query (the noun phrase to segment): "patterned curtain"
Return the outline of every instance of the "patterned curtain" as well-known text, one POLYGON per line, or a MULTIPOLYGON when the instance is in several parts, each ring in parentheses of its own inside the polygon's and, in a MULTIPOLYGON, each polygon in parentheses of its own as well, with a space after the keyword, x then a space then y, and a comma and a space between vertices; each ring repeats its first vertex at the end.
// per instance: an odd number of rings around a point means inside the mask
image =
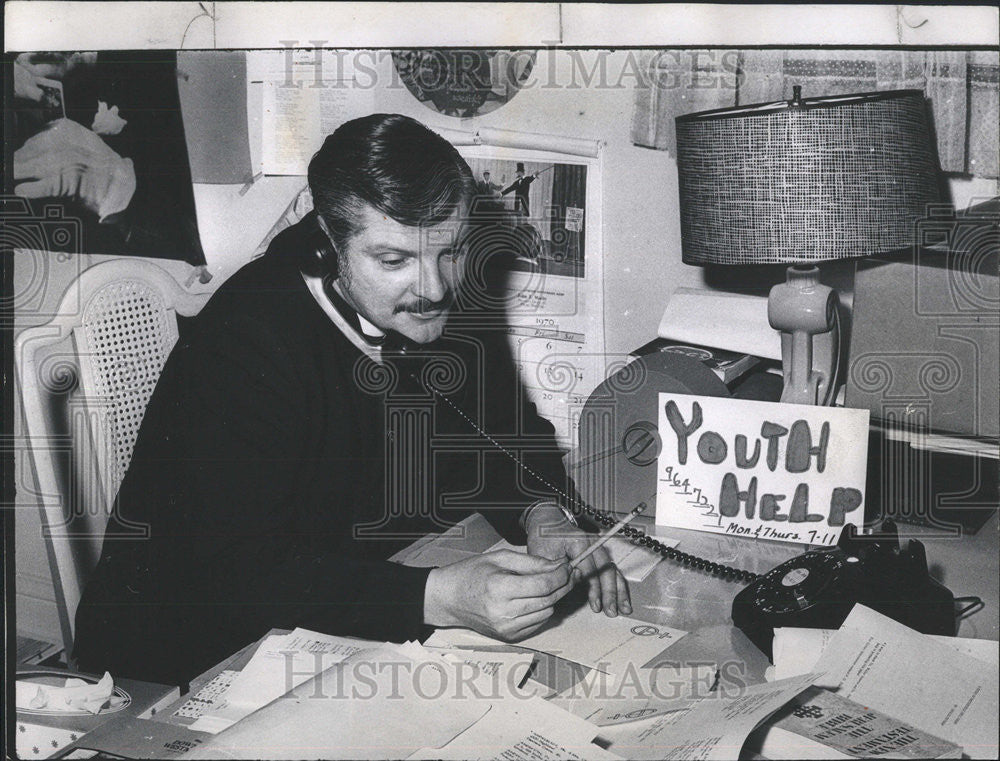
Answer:
POLYGON ((632 137, 636 145, 674 151, 674 117, 694 111, 790 99, 793 85, 801 85, 804 97, 899 89, 922 89, 932 110, 942 171, 991 178, 1000 176, 998 134, 1000 130, 1000 54, 991 51, 840 50, 717 50, 644 51, 641 60, 649 76, 636 92, 632 137))

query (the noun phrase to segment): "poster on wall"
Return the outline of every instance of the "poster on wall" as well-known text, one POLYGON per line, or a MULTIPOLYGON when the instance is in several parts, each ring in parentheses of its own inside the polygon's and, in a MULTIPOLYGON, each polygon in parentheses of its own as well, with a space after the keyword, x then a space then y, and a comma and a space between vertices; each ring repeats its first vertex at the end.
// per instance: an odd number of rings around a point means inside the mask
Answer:
POLYGON ((555 427, 559 444, 568 450, 575 444, 578 416, 591 391, 605 378, 604 311, 600 231, 600 159, 550 152, 481 145, 459 148, 476 177, 478 208, 491 207, 499 223, 509 228, 515 249, 505 260, 506 277, 500 287, 511 348, 529 398, 555 427))
MULTIPOLYGON (((71 219, 78 222, 79 239, 67 244, 65 253, 128 255, 183 260, 198 266, 206 263, 198 232, 191 175, 179 101, 177 57, 174 51, 28 52, 17 55, 6 70, 13 79, 13 106, 8 115, 8 140, 13 148, 13 173, 7 189, 30 205, 19 248, 49 248, 49 242, 31 235, 33 220, 71 219)), ((18 217, 9 222, 16 228, 18 217)))

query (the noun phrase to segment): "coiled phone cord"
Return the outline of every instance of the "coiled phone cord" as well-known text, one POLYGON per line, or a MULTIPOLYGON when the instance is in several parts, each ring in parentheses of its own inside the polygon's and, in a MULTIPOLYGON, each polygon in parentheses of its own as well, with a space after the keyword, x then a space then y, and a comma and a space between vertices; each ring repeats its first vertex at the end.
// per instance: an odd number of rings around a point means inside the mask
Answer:
MULTIPOLYGON (((752 582, 759 578, 758 574, 702 558, 666 545, 645 533, 642 529, 627 525, 618 532, 631 541, 643 545, 665 557, 686 566, 700 570, 728 581, 752 582)), ((617 517, 595 509, 578 501, 573 501, 568 508, 577 516, 584 514, 607 528, 617 523, 617 517)), ((554 488, 547 483, 548 488, 554 488)), ((563 494, 563 498, 570 499, 563 494)))
MULTIPOLYGON (((700 570, 725 580, 749 583, 759 579, 759 574, 705 559, 667 546, 642 530, 626 524, 618 532, 631 541, 641 544, 666 558, 686 566, 700 570)), ((535 478, 546 487, 562 497, 573 514, 578 517, 585 514, 594 521, 606 527, 612 527, 617 521, 617 517, 595 508, 569 496, 553 485, 522 462, 510 451, 483 429, 446 396, 430 384, 426 384, 434 394, 441 398, 456 412, 481 436, 512 460, 524 471, 535 478)))

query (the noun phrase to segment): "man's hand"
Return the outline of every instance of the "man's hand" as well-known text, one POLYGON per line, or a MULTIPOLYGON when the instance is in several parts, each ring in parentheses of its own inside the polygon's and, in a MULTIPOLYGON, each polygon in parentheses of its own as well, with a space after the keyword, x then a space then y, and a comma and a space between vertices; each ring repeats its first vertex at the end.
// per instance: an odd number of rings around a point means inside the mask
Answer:
MULTIPOLYGON (((556 560, 564 558, 570 560, 583 553, 594 540, 593 536, 572 525, 565 517, 557 504, 540 504, 529 511, 525 528, 527 532, 527 547, 529 554, 556 560)), ((607 616, 615 617, 620 612, 631 615, 632 609, 626 580, 612 562, 606 549, 602 547, 585 560, 574 572, 574 581, 586 579, 589 585, 589 603, 594 612, 604 611, 607 616)))
POLYGON ((92 131, 69 119, 61 119, 50 124, 46 129, 30 138, 14 154, 15 195, 27 198, 70 197, 98 215, 101 220, 126 209, 136 189, 135 171, 131 160, 120 156, 92 131))
POLYGON ((554 604, 572 589, 568 564, 505 550, 500 550, 432 570, 429 574, 425 590, 424 622, 433 626, 463 626, 506 641, 521 640, 541 627, 552 614, 554 604))

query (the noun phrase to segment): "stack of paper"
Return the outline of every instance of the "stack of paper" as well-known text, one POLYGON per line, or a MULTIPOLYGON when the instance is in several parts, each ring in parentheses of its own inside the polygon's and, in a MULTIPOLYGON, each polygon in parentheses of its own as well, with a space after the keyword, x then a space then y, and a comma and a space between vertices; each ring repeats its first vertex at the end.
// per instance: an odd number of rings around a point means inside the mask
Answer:
POLYGON ((781 643, 776 652, 776 671, 780 677, 803 667, 826 673, 817 683, 840 696, 959 746, 972 758, 996 758, 998 754, 998 678, 995 647, 967 640, 951 642, 919 633, 862 605, 856 605, 840 629, 824 643, 826 635, 783 631, 776 640, 781 643), (801 643, 813 638, 812 650, 798 652, 787 646, 789 637, 801 643))
POLYGON ((824 689, 811 687, 779 711, 771 721, 752 738, 750 749, 769 759, 853 759, 876 758, 895 759, 962 758, 961 747, 824 689))
POLYGON ((525 754, 547 747, 551 754, 529 756, 541 760, 608 758, 590 744, 598 729, 551 705, 539 708, 516 689, 526 663, 505 659, 500 664, 481 654, 463 659, 427 649, 416 643, 401 645, 386 644, 354 653, 190 752, 188 758, 256 758, 359 759, 405 758, 421 750, 433 757, 469 757, 474 748, 492 757, 504 750, 510 759, 530 757, 525 754), (495 707, 501 722, 490 721, 465 734, 495 707))
MULTIPOLYGON (((838 630, 784 627, 774 629, 773 649, 774 679, 783 679, 813 670, 830 640, 837 634, 838 630)), ((995 667, 1000 665, 1000 642, 994 641, 936 635, 923 635, 955 651, 995 667)))
POLYGON ((608 744, 608 750, 621 757, 636 760, 697 759, 707 761, 738 758, 747 736, 772 713, 812 684, 819 675, 809 674, 786 680, 747 687, 738 696, 715 692, 694 702, 687 708, 663 714, 653 718, 601 728, 600 739, 608 744))
POLYGON ((238 674, 221 697, 190 726, 192 730, 218 733, 288 692, 293 688, 353 654, 376 647, 380 643, 348 638, 331 636, 296 628, 291 634, 267 636, 250 661, 238 674))

